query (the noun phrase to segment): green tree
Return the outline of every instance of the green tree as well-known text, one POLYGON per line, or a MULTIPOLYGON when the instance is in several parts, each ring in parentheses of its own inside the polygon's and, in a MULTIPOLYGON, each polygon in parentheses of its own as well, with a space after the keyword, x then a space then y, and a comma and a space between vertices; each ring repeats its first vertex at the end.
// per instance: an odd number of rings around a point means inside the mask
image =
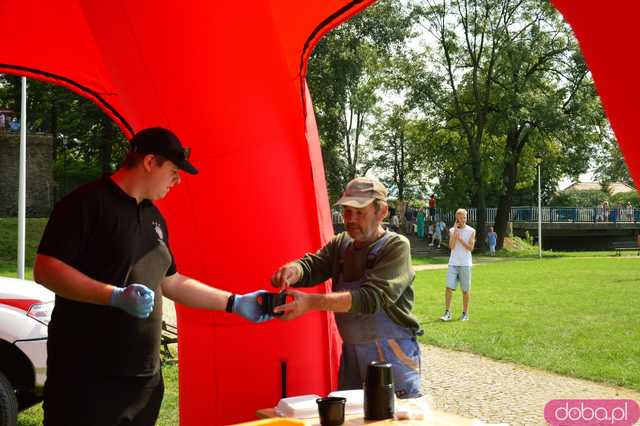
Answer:
POLYGON ((611 205, 616 206, 620 205, 625 206, 629 203, 636 208, 640 208, 640 198, 637 191, 633 191, 635 192, 618 193, 611 196, 609 200, 611 205))
POLYGON ((598 190, 568 190, 564 191, 561 191, 552 198, 550 204, 555 207, 600 207, 604 201, 609 201, 610 196, 606 191, 598 190))
POLYGON ((521 190, 535 183, 536 156, 543 153, 543 171, 547 176, 547 185, 565 174, 576 174, 586 169, 595 144, 599 143, 606 121, 585 65, 569 29, 550 5, 534 0, 446 0, 441 2, 426 1, 426 6, 416 7, 419 24, 432 39, 425 49, 416 53, 404 61, 403 72, 415 104, 424 111, 425 116, 437 114, 446 130, 446 138, 434 146, 434 150, 445 149, 439 164, 453 171, 467 173, 472 205, 478 208, 478 240, 482 246, 485 239, 485 209, 489 202, 498 204, 496 224, 500 246, 505 235, 509 211, 515 199, 521 199, 521 190), (446 158, 448 153, 461 153, 461 143, 465 146, 467 160, 446 158))
POLYGON ((307 78, 314 103, 322 149, 329 192, 332 201, 338 198, 347 181, 356 175, 365 173, 372 165, 367 145, 368 129, 374 119, 373 112, 380 100, 379 90, 383 85, 383 70, 395 50, 402 48, 410 33, 410 16, 399 0, 382 0, 327 34, 316 47, 309 61, 307 78))
POLYGON ((634 186, 633 180, 629 172, 623 156, 615 139, 610 132, 604 139, 604 144, 595 156, 595 163, 597 166, 594 175, 599 181, 606 183, 619 182, 623 182, 629 185, 634 186))
POLYGON ((518 7, 511 12, 516 22, 527 23, 511 30, 498 55, 495 75, 496 89, 495 112, 491 117, 491 130, 498 138, 502 138, 501 181, 498 190, 498 207, 495 224, 498 235, 498 249, 502 246, 517 185, 521 165, 530 166, 535 165, 535 155, 541 156, 547 167, 554 158, 553 154, 547 159, 546 152, 561 150, 566 158, 564 172, 580 172, 587 168, 595 147, 601 140, 601 134, 607 123, 592 81, 588 77, 588 71, 571 32, 554 9, 541 7, 538 2, 519 2, 518 7))
POLYGON ((447 0, 440 2, 426 0, 426 6, 415 7, 418 24, 432 39, 432 44, 409 59, 407 81, 412 90, 412 95, 416 104, 426 106, 429 111, 434 107, 449 129, 458 131, 465 142, 471 170, 470 185, 473 205, 478 209, 477 240, 481 246, 486 238, 486 179, 482 155, 482 148, 493 107, 494 80, 498 55, 504 36, 502 28, 513 23, 506 2, 497 0, 447 0))
POLYGON ((396 105, 386 112, 382 111, 378 112, 378 122, 373 126, 371 139, 374 152, 374 165, 384 172, 382 180, 390 190, 400 200, 424 198, 427 181, 425 162, 426 158, 423 154, 424 138, 430 131, 424 127, 424 121, 415 121, 408 118, 407 108, 403 105, 396 105))

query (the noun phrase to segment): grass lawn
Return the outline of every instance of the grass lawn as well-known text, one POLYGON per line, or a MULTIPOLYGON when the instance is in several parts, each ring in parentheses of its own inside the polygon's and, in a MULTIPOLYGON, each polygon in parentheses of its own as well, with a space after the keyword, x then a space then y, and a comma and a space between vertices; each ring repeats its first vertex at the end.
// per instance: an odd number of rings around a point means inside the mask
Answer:
MULTIPOLYGON (((16 218, 0 218, 0 266, 5 262, 11 262, 15 269, 15 261, 17 254, 17 231, 18 227, 16 218)), ((49 218, 29 218, 26 225, 25 252, 25 263, 28 265, 33 265, 36 251, 46 224, 49 218)))
MULTIPOLYGON (((425 330, 425 335, 420 338, 423 343, 464 351, 482 354, 495 359, 506 360, 564 374, 623 386, 640 390, 640 320, 640 306, 636 303, 640 298, 640 260, 636 257, 627 256, 622 258, 575 258, 563 257, 529 261, 499 262, 474 268, 470 317, 471 321, 443 323, 437 319, 443 313, 445 270, 419 271, 414 286, 416 294, 415 310, 425 330)), ((461 311, 461 295, 458 290, 454 295, 452 310, 456 319, 461 311)))
MULTIPOLYGON (((614 250, 600 251, 573 251, 555 252, 551 250, 545 250, 542 255, 544 259, 561 258, 582 258, 601 257, 606 258, 627 257, 631 256, 638 257, 637 252, 635 251, 630 251, 622 252, 621 256, 618 256, 614 250)), ((517 252, 512 252, 501 250, 497 252, 497 257, 510 258, 520 258, 539 259, 539 254, 537 248, 536 250, 517 252)), ((476 256, 474 252, 474 257, 476 256)))
MULTIPOLYGON (((0 218, 0 276, 17 277, 17 230, 18 226, 16 218, 0 218)), ((25 251, 25 279, 32 279, 32 269, 34 262, 36 251, 46 224, 48 220, 47 218, 28 218, 26 226, 25 251)))
MULTIPOLYGON (((16 261, 9 262, 0 260, 0 276, 12 277, 17 278, 17 270, 16 261)), ((25 266, 25 279, 33 280, 33 266, 25 266)))
MULTIPOLYGON (((163 401, 160 412, 158 421, 155 425, 162 426, 174 426, 179 424, 178 395, 178 369, 177 365, 165 365, 163 368, 163 374, 165 385, 165 391, 163 401)), ((18 417, 17 426, 38 426, 42 425, 43 415, 41 404, 38 404, 20 413, 18 417)))

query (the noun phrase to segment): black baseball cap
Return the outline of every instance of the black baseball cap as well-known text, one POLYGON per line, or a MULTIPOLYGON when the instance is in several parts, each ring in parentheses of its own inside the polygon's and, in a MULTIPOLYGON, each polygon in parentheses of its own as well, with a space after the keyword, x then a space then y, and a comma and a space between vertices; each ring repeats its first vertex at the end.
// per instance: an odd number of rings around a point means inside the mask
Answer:
POLYGON ((178 138, 174 133, 167 129, 158 127, 146 128, 136 133, 130 141, 131 151, 146 154, 154 154, 163 156, 175 164, 180 169, 190 174, 194 175, 198 174, 198 170, 188 161, 191 152, 191 148, 184 148, 178 138))

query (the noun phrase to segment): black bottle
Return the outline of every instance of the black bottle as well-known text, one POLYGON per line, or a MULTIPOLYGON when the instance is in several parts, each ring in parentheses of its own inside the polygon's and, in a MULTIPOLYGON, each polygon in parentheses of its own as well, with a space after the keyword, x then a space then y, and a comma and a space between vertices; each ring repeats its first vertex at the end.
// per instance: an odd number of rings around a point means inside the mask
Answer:
POLYGON ((370 420, 380 420, 394 417, 395 390, 391 364, 383 362, 377 362, 373 361, 367 367, 367 373, 364 385, 364 411, 365 419, 370 420))

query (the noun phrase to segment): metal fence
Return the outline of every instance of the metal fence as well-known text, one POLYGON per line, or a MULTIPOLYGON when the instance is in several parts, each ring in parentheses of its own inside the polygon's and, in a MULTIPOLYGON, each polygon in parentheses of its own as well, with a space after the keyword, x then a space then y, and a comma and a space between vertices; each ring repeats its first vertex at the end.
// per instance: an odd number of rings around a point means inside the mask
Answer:
MULTIPOLYGON (((542 215, 542 222, 549 223, 633 223, 640 222, 640 209, 628 207, 617 208, 587 207, 542 207, 541 211, 542 215)), ((524 206, 521 207, 512 207, 509 216, 509 220, 513 222, 538 222, 538 207, 524 206)), ((453 223, 455 220, 455 210, 436 209, 435 216, 435 220, 443 220, 448 223, 453 223)), ((495 223, 497 208, 486 208, 486 222, 490 224, 495 223)), ((468 222, 477 223, 477 208, 467 208, 468 216, 468 222)))

